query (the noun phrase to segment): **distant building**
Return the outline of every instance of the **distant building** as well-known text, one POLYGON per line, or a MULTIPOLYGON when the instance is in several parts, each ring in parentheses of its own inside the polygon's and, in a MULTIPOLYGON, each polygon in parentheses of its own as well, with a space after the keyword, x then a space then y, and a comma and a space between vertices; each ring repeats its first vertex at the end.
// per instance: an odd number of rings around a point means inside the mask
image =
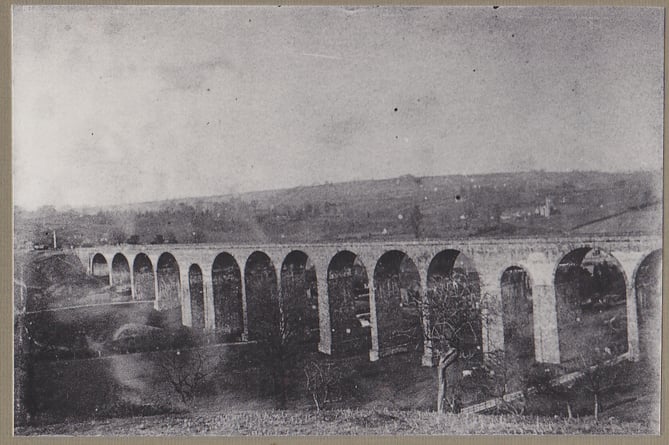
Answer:
POLYGON ((551 214, 551 213, 554 208, 552 204, 552 200, 549 196, 545 198, 545 203, 541 205, 538 206, 535 211, 535 214, 546 218, 550 218, 551 214))
MULTIPOLYGON (((532 207, 525 208, 521 208, 507 209, 502 211, 500 215, 500 220, 507 221, 513 219, 525 219, 533 214, 532 211, 532 207)), ((536 208, 535 213, 536 215, 536 208)))

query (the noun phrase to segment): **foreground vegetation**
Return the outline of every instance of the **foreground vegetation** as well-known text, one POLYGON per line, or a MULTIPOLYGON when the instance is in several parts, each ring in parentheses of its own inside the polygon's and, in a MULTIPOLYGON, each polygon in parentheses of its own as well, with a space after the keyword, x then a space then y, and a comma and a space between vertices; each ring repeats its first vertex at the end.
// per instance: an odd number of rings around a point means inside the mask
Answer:
POLYGON ((212 412, 92 421, 81 423, 65 423, 39 427, 16 428, 15 434, 20 435, 122 435, 142 436, 165 435, 175 436, 188 435, 353 435, 456 435, 479 434, 646 434, 651 432, 648 426, 639 422, 621 422, 613 416, 596 422, 590 417, 571 419, 506 415, 502 416, 439 414, 432 412, 379 410, 346 410, 321 411, 280 411, 272 410, 216 413, 212 412))

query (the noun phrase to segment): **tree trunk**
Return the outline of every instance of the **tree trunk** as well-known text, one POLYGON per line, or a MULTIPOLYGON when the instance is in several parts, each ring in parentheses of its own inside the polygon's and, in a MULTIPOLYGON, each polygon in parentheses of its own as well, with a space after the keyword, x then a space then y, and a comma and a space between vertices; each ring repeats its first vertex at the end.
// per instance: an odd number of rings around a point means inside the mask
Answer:
POLYGON ((595 392, 594 397, 594 417, 596 421, 598 420, 599 408, 599 403, 598 396, 595 392))
POLYGON ((456 362, 459 354, 457 350, 453 348, 449 348, 447 351, 440 353, 440 357, 438 365, 438 389, 437 412, 440 413, 445 413, 446 401, 447 375, 446 373, 449 366, 456 362))
POLYGON ((438 392, 437 409, 438 413, 444 413, 446 404, 445 398, 446 392, 446 368, 443 364, 442 360, 440 359, 438 367, 438 392))
POLYGON ((283 368, 280 366, 274 368, 273 377, 273 388, 276 399, 278 409, 282 410, 286 408, 286 400, 287 402, 286 391, 287 389, 284 383, 285 375, 283 368))

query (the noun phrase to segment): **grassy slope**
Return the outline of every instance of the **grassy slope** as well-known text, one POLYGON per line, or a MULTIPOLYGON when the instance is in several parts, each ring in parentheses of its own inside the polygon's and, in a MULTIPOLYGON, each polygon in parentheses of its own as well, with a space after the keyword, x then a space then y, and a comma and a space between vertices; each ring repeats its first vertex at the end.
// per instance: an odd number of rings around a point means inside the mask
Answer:
POLYGON ((30 251, 16 253, 15 260, 16 275, 27 287, 30 296, 26 310, 31 311, 98 303, 127 300, 127 296, 118 295, 112 291, 110 286, 103 280, 87 275, 84 266, 76 255, 68 251, 30 251))

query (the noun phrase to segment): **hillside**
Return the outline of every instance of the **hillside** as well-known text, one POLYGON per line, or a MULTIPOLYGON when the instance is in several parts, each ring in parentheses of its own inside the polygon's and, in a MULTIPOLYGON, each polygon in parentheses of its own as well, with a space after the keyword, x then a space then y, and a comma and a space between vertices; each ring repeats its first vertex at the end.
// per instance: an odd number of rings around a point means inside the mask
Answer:
POLYGON ((661 205, 662 176, 660 171, 623 173, 585 172, 533 172, 462 176, 416 177, 409 175, 391 179, 362 181, 299 187, 289 189, 122 205, 112 207, 60 210, 49 207, 33 211, 15 210, 16 243, 20 247, 29 247, 36 243, 51 244, 54 229, 62 246, 109 243, 153 243, 330 241, 340 239, 388 239, 445 238, 473 236, 512 236, 568 233, 575 229, 578 233, 659 233, 661 226, 661 205))
POLYGON ((21 284, 29 297, 25 302, 27 311, 34 311, 89 304, 100 302, 106 302, 127 300, 127 296, 116 293, 106 280, 93 277, 87 274, 78 257, 66 251, 29 252, 18 253, 15 258, 15 270, 16 284, 21 284))

